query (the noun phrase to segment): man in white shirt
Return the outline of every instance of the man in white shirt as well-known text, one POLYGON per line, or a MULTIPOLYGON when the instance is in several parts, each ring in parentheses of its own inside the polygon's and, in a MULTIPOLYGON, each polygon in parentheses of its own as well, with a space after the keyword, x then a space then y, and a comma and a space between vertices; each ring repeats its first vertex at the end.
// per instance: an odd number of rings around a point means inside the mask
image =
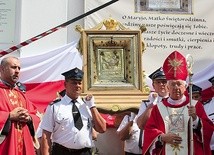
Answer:
POLYGON ((91 149, 94 145, 92 138, 92 132, 93 128, 98 132, 102 133, 106 131, 106 122, 99 113, 95 105, 94 101, 94 97, 91 95, 86 96, 84 99, 80 97, 82 91, 82 87, 83 71, 77 68, 75 68, 61 74, 66 78, 64 84, 66 91, 65 96, 55 101, 48 106, 42 120, 41 127, 43 129, 42 138, 42 155, 72 155, 70 154, 78 155, 91 155, 91 149))
POLYGON ((168 97, 168 91, 166 85, 167 82, 166 79, 165 75, 162 69, 163 68, 159 68, 150 75, 149 76, 149 77, 152 81, 152 85, 155 91, 150 93, 148 100, 149 101, 143 101, 140 106, 137 116, 137 124, 139 128, 143 130, 147 120, 150 116, 151 111, 153 106, 162 100, 162 98, 168 97))
POLYGON ((117 128, 117 133, 119 136, 120 140, 124 141, 125 142, 124 147, 125 155, 140 155, 142 154, 142 150, 140 146, 139 148, 140 129, 138 127, 136 121, 136 114, 132 112, 128 115, 128 114, 124 116, 123 120, 122 120, 120 125, 118 129, 117 128))

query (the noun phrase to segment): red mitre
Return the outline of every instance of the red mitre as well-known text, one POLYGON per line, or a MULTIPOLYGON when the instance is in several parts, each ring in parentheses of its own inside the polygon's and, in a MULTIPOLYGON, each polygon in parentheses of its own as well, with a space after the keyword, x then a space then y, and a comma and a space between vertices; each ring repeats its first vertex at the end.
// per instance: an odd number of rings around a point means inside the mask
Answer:
POLYGON ((163 65, 163 70, 165 74, 167 80, 182 80, 186 81, 186 79, 188 75, 188 71, 186 59, 182 54, 176 51, 175 51, 171 53, 166 59, 163 65))

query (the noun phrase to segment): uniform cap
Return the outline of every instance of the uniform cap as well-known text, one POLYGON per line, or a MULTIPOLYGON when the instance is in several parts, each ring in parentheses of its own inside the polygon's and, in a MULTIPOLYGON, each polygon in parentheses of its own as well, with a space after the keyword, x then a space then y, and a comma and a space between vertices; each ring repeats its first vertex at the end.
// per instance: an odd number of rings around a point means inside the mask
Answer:
POLYGON ((180 53, 176 51, 173 52, 168 56, 164 62, 163 66, 163 70, 165 74, 167 80, 182 80, 186 81, 186 79, 188 75, 187 63, 185 57, 180 53))
POLYGON ((63 73, 61 74, 66 78, 64 79, 69 79, 82 80, 83 78, 83 73, 84 75, 83 71, 76 67, 77 68, 74 68, 70 70, 63 73))
MULTIPOLYGON (((192 93, 201 93, 202 89, 202 88, 198 86, 193 84, 192 87, 192 93)), ((189 86, 187 89, 189 93, 189 86)))
POLYGON ((158 79, 166 79, 165 75, 163 71, 162 67, 161 67, 155 71, 151 74, 150 73, 149 78, 153 80, 158 79))

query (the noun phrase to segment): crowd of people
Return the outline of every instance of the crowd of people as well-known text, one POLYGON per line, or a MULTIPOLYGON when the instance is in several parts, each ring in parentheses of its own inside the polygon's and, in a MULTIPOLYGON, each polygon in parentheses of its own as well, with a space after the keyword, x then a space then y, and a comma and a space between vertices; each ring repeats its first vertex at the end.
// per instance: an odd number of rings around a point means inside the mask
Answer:
MULTIPOLYGON (((65 90, 63 90, 63 95, 49 104, 41 120, 36 114, 36 109, 31 101, 28 100, 25 94, 25 88, 19 81, 21 65, 19 59, 13 56, 9 56, 2 59, 0 66, 0 91, 1 95, 0 102, 0 112, 1 116, 0 121, 0 154, 5 155, 69 155, 92 155, 92 148, 95 146, 93 140, 97 138, 97 133, 104 133, 106 130, 106 122, 97 109, 95 103, 95 99, 93 95, 89 94, 85 97, 81 97, 82 89, 82 82, 84 74, 82 70, 77 67, 63 73, 65 90), (35 126, 39 123, 39 127, 35 126)), ((174 50, 165 60, 162 66, 152 73, 149 77, 152 81, 152 85, 154 89, 149 95, 148 100, 142 101, 138 113, 128 112, 123 118, 117 130, 118 138, 124 142, 124 151, 125 155, 186 155, 214 155, 214 137, 213 133, 214 129, 214 105, 214 98, 211 97, 205 100, 202 94, 202 88, 194 84, 187 82, 188 75, 188 67, 185 57, 180 53, 174 50)), ((211 83, 212 90, 214 93, 214 75, 207 80, 211 83)))
POLYGON ((83 98, 80 97, 82 90, 83 71, 77 68, 74 68, 62 74, 65 78, 64 86, 65 86, 64 96, 62 98, 55 100, 50 104, 48 106, 41 122, 39 118, 36 114, 36 109, 30 101, 26 97, 22 89, 21 91, 19 79, 21 66, 18 58, 14 57, 7 57, 2 59, 0 69, 1 78, 0 87, 1 96, 0 101, 0 111, 1 115, 0 124, 0 155, 34 155, 36 151, 43 155, 68 155, 72 154, 79 155, 91 155, 91 149, 94 145, 93 140, 97 132, 102 133, 106 131, 106 121, 100 114, 97 109, 95 104, 94 97, 90 94, 83 98), (40 138, 41 142, 39 143, 36 137, 36 129, 40 129, 40 138), (38 128, 35 124, 40 124, 38 128))

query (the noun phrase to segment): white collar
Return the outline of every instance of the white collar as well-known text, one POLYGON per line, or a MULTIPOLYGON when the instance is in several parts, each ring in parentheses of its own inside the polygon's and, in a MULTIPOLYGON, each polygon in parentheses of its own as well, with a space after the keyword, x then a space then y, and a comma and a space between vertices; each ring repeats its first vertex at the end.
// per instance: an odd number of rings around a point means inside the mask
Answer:
MULTIPOLYGON (((63 97, 66 101, 66 103, 70 104, 72 100, 72 99, 65 94, 65 96, 63 97)), ((79 103, 81 103, 81 99, 82 100, 80 96, 75 100, 79 103)))
POLYGON ((186 96, 184 94, 181 99, 177 100, 174 100, 169 97, 167 100, 169 104, 170 103, 172 105, 176 105, 177 104, 178 105, 184 102, 185 100, 186 102, 186 96))

